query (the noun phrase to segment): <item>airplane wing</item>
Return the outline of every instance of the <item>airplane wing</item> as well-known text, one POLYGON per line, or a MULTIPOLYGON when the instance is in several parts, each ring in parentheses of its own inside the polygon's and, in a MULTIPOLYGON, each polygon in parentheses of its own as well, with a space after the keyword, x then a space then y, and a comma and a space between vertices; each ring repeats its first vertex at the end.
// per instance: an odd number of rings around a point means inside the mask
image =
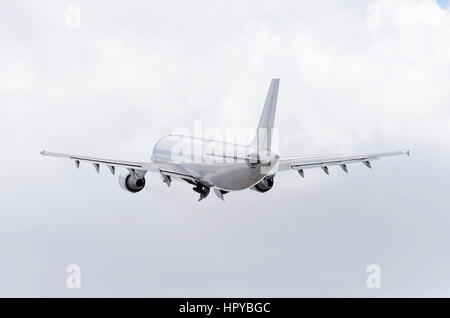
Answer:
POLYGON ((100 169, 100 165, 106 165, 112 174, 115 174, 116 167, 121 167, 144 176, 147 171, 160 173, 163 178, 163 180, 169 187, 171 179, 166 177, 175 177, 187 180, 195 181, 194 177, 184 171, 177 171, 152 162, 141 162, 117 160, 100 158, 90 157, 75 155, 41 151, 40 154, 44 156, 50 156, 70 159, 74 161, 77 168, 79 168, 81 162, 87 162, 92 164, 98 173, 100 169))
POLYGON ((279 163, 279 171, 288 170, 297 170, 302 177, 304 177, 304 169, 317 168, 321 168, 327 174, 329 174, 328 166, 339 166, 346 172, 348 172, 347 164, 361 162, 369 168, 371 168, 370 162, 374 160, 378 160, 383 157, 401 155, 410 155, 409 149, 408 151, 399 151, 391 152, 360 155, 330 155, 314 156, 302 157, 280 158, 279 163))

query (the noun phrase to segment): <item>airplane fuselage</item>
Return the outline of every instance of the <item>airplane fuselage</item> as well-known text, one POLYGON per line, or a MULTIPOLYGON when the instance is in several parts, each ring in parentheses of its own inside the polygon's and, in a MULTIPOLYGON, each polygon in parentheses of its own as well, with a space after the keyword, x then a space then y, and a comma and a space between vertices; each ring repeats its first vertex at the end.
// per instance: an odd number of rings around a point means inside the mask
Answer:
POLYGON ((258 158, 249 146, 242 145, 212 140, 180 135, 169 135, 160 139, 154 146, 151 161, 171 171, 175 171, 183 175, 191 175, 207 186, 229 191, 241 190, 249 188, 255 185, 268 175, 272 175, 276 173, 279 156, 272 153, 260 153, 258 158))

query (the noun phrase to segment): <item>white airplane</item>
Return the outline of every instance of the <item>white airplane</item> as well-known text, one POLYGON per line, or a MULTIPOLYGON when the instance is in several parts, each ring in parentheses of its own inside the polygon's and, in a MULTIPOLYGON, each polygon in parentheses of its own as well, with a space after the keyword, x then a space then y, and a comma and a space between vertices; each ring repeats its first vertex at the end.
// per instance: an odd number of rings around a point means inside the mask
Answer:
POLYGON ((265 193, 273 187, 275 174, 280 171, 291 170, 297 171, 304 178, 304 169, 320 168, 328 175, 330 166, 339 166, 344 172, 348 173, 347 165, 360 162, 371 169, 371 161, 385 157, 405 154, 409 156, 409 151, 400 151, 359 155, 324 155, 291 157, 287 158, 281 157, 272 150, 272 139, 279 84, 279 79, 272 79, 254 139, 249 145, 241 145, 181 135, 169 135, 162 138, 155 144, 150 162, 141 162, 106 159, 42 151, 41 155, 68 158, 73 160, 78 169, 81 162, 92 163, 98 173, 101 165, 106 165, 114 176, 117 167, 126 168, 119 176, 119 184, 125 190, 132 193, 140 192, 145 186, 145 176, 147 172, 154 172, 160 174, 164 183, 170 187, 172 180, 181 180, 194 186, 193 190, 200 194, 199 201, 207 197, 211 188, 222 201, 226 192, 249 189, 265 193))

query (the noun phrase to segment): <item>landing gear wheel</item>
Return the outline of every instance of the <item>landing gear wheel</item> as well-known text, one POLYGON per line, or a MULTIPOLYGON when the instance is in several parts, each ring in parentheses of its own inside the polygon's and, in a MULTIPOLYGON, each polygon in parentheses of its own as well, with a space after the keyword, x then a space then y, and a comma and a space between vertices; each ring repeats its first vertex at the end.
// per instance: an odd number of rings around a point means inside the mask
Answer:
POLYGON ((209 195, 210 189, 209 187, 199 183, 192 189, 196 192, 200 194, 200 197, 198 201, 200 201, 207 197, 209 195))

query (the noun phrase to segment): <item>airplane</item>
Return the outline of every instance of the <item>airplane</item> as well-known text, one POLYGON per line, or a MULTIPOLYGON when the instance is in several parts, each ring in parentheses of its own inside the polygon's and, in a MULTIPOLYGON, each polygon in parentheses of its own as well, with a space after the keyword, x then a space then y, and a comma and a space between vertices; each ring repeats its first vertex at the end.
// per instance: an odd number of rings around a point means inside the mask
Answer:
POLYGON ((212 189, 218 198, 224 200, 224 195, 230 192, 249 189, 264 193, 270 190, 274 184, 274 178, 277 173, 283 171, 297 171, 303 179, 305 169, 319 168, 328 175, 330 166, 339 166, 344 172, 348 174, 348 164, 361 163, 372 169, 371 161, 379 159, 383 157, 401 155, 410 155, 410 150, 358 155, 345 155, 341 154, 288 157, 280 157, 272 148, 272 141, 279 86, 280 80, 275 78, 271 82, 260 117, 255 136, 250 144, 246 145, 230 143, 178 134, 171 134, 160 139, 154 146, 150 162, 144 162, 117 160, 41 151, 41 155, 72 159, 78 169, 81 161, 92 164, 98 173, 101 165, 106 165, 114 176, 117 168, 125 168, 119 177, 119 185, 126 191, 133 193, 140 192, 146 185, 145 177, 147 172, 153 172, 159 174, 166 185, 170 187, 172 180, 183 181, 193 186, 193 190, 199 194, 199 201, 205 199, 212 189))

